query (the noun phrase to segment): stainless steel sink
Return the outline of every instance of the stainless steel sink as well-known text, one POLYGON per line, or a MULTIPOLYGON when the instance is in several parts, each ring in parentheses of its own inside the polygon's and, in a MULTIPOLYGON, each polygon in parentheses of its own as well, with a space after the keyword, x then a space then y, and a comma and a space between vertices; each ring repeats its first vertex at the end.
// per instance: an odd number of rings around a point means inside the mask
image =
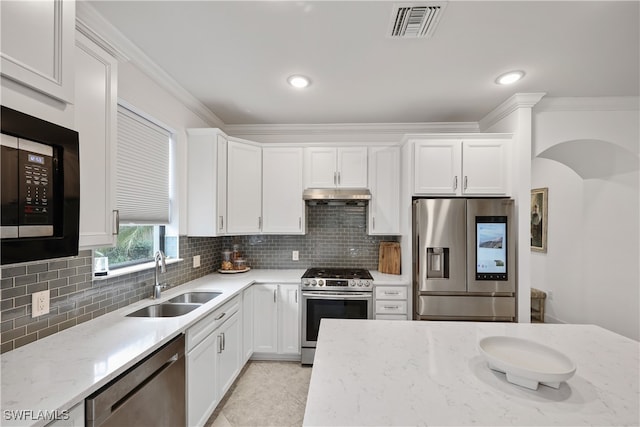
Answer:
POLYGON ((175 317, 184 315, 201 306, 201 304, 186 304, 164 303, 148 306, 131 313, 126 316, 129 317, 175 317))
POLYGON ((221 292, 189 292, 179 295, 168 300, 167 303, 187 303, 204 304, 222 294, 221 292))

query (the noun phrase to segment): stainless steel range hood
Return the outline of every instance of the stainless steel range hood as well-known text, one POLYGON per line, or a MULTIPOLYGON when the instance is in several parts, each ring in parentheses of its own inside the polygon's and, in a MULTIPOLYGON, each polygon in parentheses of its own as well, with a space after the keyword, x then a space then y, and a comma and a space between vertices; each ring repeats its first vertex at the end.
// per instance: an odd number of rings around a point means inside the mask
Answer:
POLYGON ((303 190, 303 199, 311 204, 322 204, 326 203, 337 204, 366 204, 371 198, 371 194, 369 190, 360 188, 356 189, 338 188, 311 188, 303 190))

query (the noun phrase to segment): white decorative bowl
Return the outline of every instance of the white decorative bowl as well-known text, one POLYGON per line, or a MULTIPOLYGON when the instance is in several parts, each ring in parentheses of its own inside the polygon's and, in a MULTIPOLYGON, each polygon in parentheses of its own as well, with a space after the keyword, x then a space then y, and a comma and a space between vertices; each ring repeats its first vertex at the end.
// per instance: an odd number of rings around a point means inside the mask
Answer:
POLYGON ((539 383, 558 389, 561 382, 565 381, 572 377, 577 369, 574 362, 561 352, 530 340, 515 337, 503 336, 491 336, 480 339, 478 346, 481 353, 487 360, 490 368, 506 374, 507 381, 536 391, 539 383))

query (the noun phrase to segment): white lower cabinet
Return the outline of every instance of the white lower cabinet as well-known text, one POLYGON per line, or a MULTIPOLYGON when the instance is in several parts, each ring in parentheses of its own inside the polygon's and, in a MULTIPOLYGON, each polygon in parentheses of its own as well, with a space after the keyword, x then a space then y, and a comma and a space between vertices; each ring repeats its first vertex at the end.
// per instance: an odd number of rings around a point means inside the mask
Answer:
POLYGON ((254 307, 253 326, 253 349, 254 353, 277 353, 277 330, 278 326, 277 305, 278 284, 256 284, 252 286, 253 290, 254 307))
POLYGON ((241 355, 242 348, 241 335, 241 322, 240 313, 236 312, 217 330, 218 347, 217 351, 216 376, 216 391, 219 398, 222 398, 232 384, 239 373, 242 366, 241 355))
POLYGON ((278 352, 282 354, 300 354, 300 340, 299 297, 299 285, 279 285, 278 329, 278 352))
POLYGON ((408 320, 408 305, 407 298, 408 286, 399 286, 375 286, 375 319, 382 320, 408 320))
POLYGON ((255 359, 265 355, 280 356, 275 358, 297 358, 300 352, 300 332, 299 285, 271 284, 253 284, 254 291, 253 348, 255 359))
POLYGON ((243 291, 242 310, 242 327, 243 345, 242 364, 246 363, 252 355, 254 350, 254 335, 253 330, 254 308, 253 297, 254 287, 250 286, 243 291))
POLYGON ((187 384, 187 426, 203 426, 214 411, 215 407, 231 385, 239 373, 242 366, 241 359, 241 337, 239 303, 241 297, 235 297, 187 330, 187 372, 186 376, 187 384))
POLYGON ((201 343, 188 353, 187 358, 187 424, 190 426, 199 426, 204 425, 208 418, 215 408, 220 397, 216 393, 216 388, 213 386, 216 381, 216 369, 218 341, 216 335, 212 333, 204 339, 201 343))

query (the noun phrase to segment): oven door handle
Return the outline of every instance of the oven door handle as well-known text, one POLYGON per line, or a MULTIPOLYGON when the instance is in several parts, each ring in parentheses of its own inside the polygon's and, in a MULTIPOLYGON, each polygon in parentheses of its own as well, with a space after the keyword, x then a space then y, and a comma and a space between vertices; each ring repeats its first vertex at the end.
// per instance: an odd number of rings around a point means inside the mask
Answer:
POLYGON ((310 297, 316 299, 336 299, 336 297, 351 299, 355 299, 372 298, 372 293, 360 293, 352 292, 346 293, 318 292, 303 292, 302 295, 304 297, 310 297))

